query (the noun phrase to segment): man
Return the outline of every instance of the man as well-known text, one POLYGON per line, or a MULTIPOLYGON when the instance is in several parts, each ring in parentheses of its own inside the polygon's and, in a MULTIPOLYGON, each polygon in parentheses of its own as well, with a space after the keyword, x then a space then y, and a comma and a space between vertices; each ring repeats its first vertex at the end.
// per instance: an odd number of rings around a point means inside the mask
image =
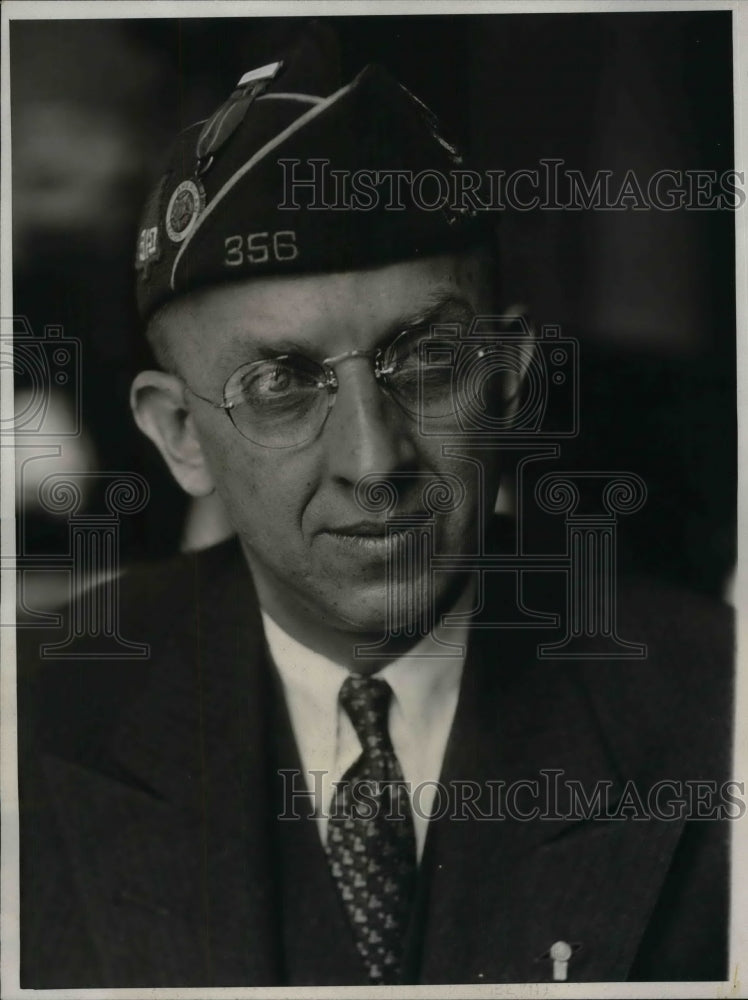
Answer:
MULTIPOLYGON (((530 350, 525 341, 507 357, 496 344, 468 340, 476 319, 497 313, 493 245, 483 222, 471 213, 413 206, 339 210, 309 181, 309 166, 326 159, 340 177, 362 171, 448 171, 461 163, 422 104, 375 66, 340 87, 327 35, 317 28, 278 61, 248 72, 216 115, 183 133, 143 217, 137 255, 139 304, 159 368, 139 373, 131 390, 135 417, 189 495, 219 494, 237 537, 197 555, 128 574, 119 583, 122 635, 150 644, 148 661, 96 660, 83 637, 68 663, 48 663, 33 635, 21 657, 22 984, 29 987, 328 985, 650 979, 722 979, 726 974, 727 839, 719 795, 728 776, 731 640, 725 610, 644 584, 619 594, 621 630, 647 645, 646 661, 541 660, 536 629, 498 629, 511 600, 498 573, 488 583, 470 559, 495 545, 488 527, 501 477, 501 448, 454 448, 478 412, 504 430, 518 409, 530 350), (695 822, 682 790, 694 779, 713 796, 695 822), (423 546, 446 559, 447 570, 432 574, 423 546)), ((540 582, 537 607, 559 610, 553 587, 540 582)))

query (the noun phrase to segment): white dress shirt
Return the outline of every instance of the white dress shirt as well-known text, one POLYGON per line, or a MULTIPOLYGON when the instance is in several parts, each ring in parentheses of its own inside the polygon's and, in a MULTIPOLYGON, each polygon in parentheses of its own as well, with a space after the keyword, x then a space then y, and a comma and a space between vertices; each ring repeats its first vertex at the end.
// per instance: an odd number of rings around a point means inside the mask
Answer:
MULTIPOLYGON (((418 859, 422 854, 429 819, 437 801, 435 784, 439 779, 446 746, 457 703, 469 629, 465 626, 435 629, 442 641, 459 647, 445 652, 432 635, 426 637, 406 655, 392 662, 376 673, 376 677, 388 682, 393 692, 389 715, 390 737, 410 791, 418 859)), ((328 813, 334 790, 332 783, 341 780, 346 771, 361 755, 361 746, 349 717, 338 701, 339 690, 349 673, 348 669, 309 649, 285 633, 267 613, 262 611, 265 633, 271 655, 280 674, 307 787, 313 798, 320 837, 326 843, 328 813)))

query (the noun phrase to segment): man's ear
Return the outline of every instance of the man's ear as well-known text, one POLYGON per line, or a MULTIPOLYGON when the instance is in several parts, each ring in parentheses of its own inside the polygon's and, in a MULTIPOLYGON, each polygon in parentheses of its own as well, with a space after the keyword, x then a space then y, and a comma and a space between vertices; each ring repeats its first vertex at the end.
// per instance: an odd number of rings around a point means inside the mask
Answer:
POLYGON ((178 377, 162 371, 149 370, 140 372, 135 378, 131 387, 130 402, 135 420, 141 431, 154 442, 179 485, 189 494, 196 497, 205 496, 213 492, 214 484, 203 450, 195 429, 192 415, 185 404, 183 383, 178 377))
POLYGON ((504 416, 512 422, 522 401, 528 369, 532 363, 536 347, 536 335, 534 327, 528 316, 527 306, 520 303, 515 303, 505 310, 503 315, 508 318, 522 317, 529 331, 528 335, 523 340, 519 349, 516 353, 516 362, 511 371, 507 372, 507 376, 504 384, 505 388, 504 401, 505 407, 504 416))

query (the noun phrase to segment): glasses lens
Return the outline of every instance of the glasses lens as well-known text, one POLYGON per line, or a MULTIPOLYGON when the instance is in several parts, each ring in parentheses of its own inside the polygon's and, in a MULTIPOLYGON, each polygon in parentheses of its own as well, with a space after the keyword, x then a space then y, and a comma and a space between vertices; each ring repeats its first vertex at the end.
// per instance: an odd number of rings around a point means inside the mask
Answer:
POLYGON ((324 371, 313 363, 300 358, 283 357, 270 360, 254 362, 239 368, 228 380, 224 393, 224 402, 232 404, 229 412, 237 430, 248 439, 264 447, 285 448, 300 444, 315 437, 324 421, 329 405, 329 396, 326 391, 324 371))
POLYGON ((458 419, 477 410, 495 409, 499 398, 499 387, 497 383, 497 368, 489 363, 490 353, 485 342, 470 344, 457 339, 432 337, 428 329, 402 333, 385 352, 382 369, 388 387, 401 406, 409 412, 428 419, 458 419))

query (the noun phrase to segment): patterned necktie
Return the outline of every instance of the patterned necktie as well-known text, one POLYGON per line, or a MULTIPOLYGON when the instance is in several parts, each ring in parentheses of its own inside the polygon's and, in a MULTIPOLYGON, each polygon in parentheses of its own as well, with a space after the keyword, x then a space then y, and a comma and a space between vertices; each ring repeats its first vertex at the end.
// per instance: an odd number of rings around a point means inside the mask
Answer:
POLYGON ((327 835, 327 852, 331 871, 349 918, 358 950, 367 968, 371 983, 392 984, 399 981, 404 936, 409 918, 416 873, 416 852, 412 813, 400 766, 389 737, 387 719, 392 691, 386 681, 351 674, 342 685, 339 699, 351 720, 362 747, 362 754, 344 775, 333 796, 327 835))

